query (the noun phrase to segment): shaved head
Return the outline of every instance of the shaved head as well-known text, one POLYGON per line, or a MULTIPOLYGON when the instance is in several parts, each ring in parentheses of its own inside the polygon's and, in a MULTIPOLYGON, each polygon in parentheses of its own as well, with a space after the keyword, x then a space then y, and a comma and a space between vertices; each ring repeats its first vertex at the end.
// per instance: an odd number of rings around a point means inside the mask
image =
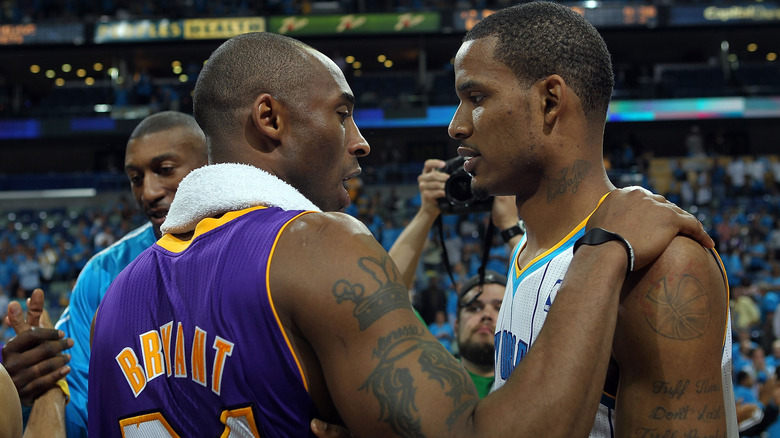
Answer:
POLYGON ((314 73, 311 67, 316 50, 297 40, 277 34, 258 32, 239 35, 225 42, 214 51, 199 75, 193 94, 194 116, 208 138, 210 148, 215 143, 222 143, 241 121, 237 119, 241 113, 252 104, 258 95, 266 93, 293 109, 302 101, 314 73))

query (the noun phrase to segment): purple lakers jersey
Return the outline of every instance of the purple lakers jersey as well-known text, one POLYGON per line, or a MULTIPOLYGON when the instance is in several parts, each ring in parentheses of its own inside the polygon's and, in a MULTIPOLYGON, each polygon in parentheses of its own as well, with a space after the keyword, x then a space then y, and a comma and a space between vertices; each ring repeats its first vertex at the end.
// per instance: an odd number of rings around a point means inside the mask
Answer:
POLYGON ((197 436, 312 437, 308 422, 317 415, 298 359, 293 351, 276 313, 269 289, 268 274, 275 243, 286 225, 306 212, 260 207, 227 213, 218 219, 203 219, 197 226, 191 239, 182 241, 168 234, 143 253, 115 279, 98 310, 92 347, 89 381, 89 434, 98 437, 197 436))

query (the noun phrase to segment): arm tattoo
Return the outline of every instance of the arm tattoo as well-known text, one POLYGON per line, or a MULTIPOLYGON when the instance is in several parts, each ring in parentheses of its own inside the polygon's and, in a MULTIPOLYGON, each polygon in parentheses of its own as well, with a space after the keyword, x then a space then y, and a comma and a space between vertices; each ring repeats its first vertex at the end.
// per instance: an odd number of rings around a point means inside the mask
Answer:
POLYGON ((708 328, 710 320, 710 301, 703 286, 694 276, 682 275, 675 291, 670 288, 665 277, 652 286, 646 296, 650 304, 647 308, 646 320, 652 329, 660 335, 670 339, 681 340, 689 340, 702 336, 708 328))
POLYGON ((419 327, 410 325, 396 330, 380 340, 373 354, 380 362, 360 388, 372 392, 379 402, 380 408, 380 420, 387 422, 395 433, 405 437, 423 437, 420 414, 415 402, 417 388, 414 381, 413 373, 404 364, 416 357, 416 361, 422 371, 447 390, 446 395, 452 399, 453 411, 446 421, 450 429, 460 415, 476 404, 477 394, 463 368, 449 356, 438 341, 421 340, 422 331, 419 327))
POLYGON ((367 257, 363 257, 358 260, 358 265, 362 270, 372 275, 378 286, 375 292, 365 296, 365 285, 358 283, 351 283, 343 279, 336 282, 331 290, 339 303, 348 300, 356 304, 353 314, 358 319, 360 331, 365 330, 385 314, 395 309, 409 307, 410 303, 407 290, 400 279, 396 276, 394 266, 389 256, 385 256, 382 260, 367 257))
POLYGON ((550 201, 559 196, 568 193, 569 191, 573 194, 577 192, 579 184, 587 178, 590 172, 592 166, 589 162, 581 160, 576 160, 570 168, 563 168, 560 172, 561 176, 559 180, 555 181, 552 181, 548 189, 548 193, 547 200, 550 201))
POLYGON ((681 432, 668 429, 664 430, 656 428, 639 427, 635 432, 634 437, 643 438, 664 438, 668 437, 689 438, 728 438, 726 433, 719 430, 717 430, 710 434, 706 434, 694 428, 681 432))

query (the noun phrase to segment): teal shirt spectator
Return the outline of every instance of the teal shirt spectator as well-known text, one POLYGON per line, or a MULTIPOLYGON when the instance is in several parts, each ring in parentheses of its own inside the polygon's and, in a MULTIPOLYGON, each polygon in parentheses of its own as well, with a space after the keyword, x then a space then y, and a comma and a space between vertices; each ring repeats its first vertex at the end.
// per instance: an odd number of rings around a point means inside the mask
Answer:
POLYGON ((119 273, 142 252, 153 244, 157 240, 150 222, 132 231, 115 243, 92 257, 81 271, 71 294, 70 302, 55 326, 58 329, 64 331, 66 336, 74 339, 74 347, 68 351, 72 357, 70 363, 71 371, 66 378, 70 388, 71 397, 66 409, 66 418, 67 434, 69 438, 87 436, 87 419, 88 370, 90 357, 90 329, 94 315, 110 284, 119 273))

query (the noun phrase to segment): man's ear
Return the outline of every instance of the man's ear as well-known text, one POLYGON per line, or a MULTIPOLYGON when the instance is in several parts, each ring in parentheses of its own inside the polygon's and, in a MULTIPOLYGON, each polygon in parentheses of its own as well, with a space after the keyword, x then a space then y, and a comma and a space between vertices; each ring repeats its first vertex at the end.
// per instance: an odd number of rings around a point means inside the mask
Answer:
POLYGON ((281 131, 285 128, 287 108, 280 102, 268 93, 264 93, 257 96, 252 107, 251 118, 256 129, 263 135, 269 138, 275 142, 281 138, 281 131))
POLYGON ((548 77, 541 81, 540 86, 540 92, 542 93, 541 100, 543 106, 545 125, 553 125, 568 103, 566 97, 566 91, 567 85, 562 77, 556 74, 548 77))

